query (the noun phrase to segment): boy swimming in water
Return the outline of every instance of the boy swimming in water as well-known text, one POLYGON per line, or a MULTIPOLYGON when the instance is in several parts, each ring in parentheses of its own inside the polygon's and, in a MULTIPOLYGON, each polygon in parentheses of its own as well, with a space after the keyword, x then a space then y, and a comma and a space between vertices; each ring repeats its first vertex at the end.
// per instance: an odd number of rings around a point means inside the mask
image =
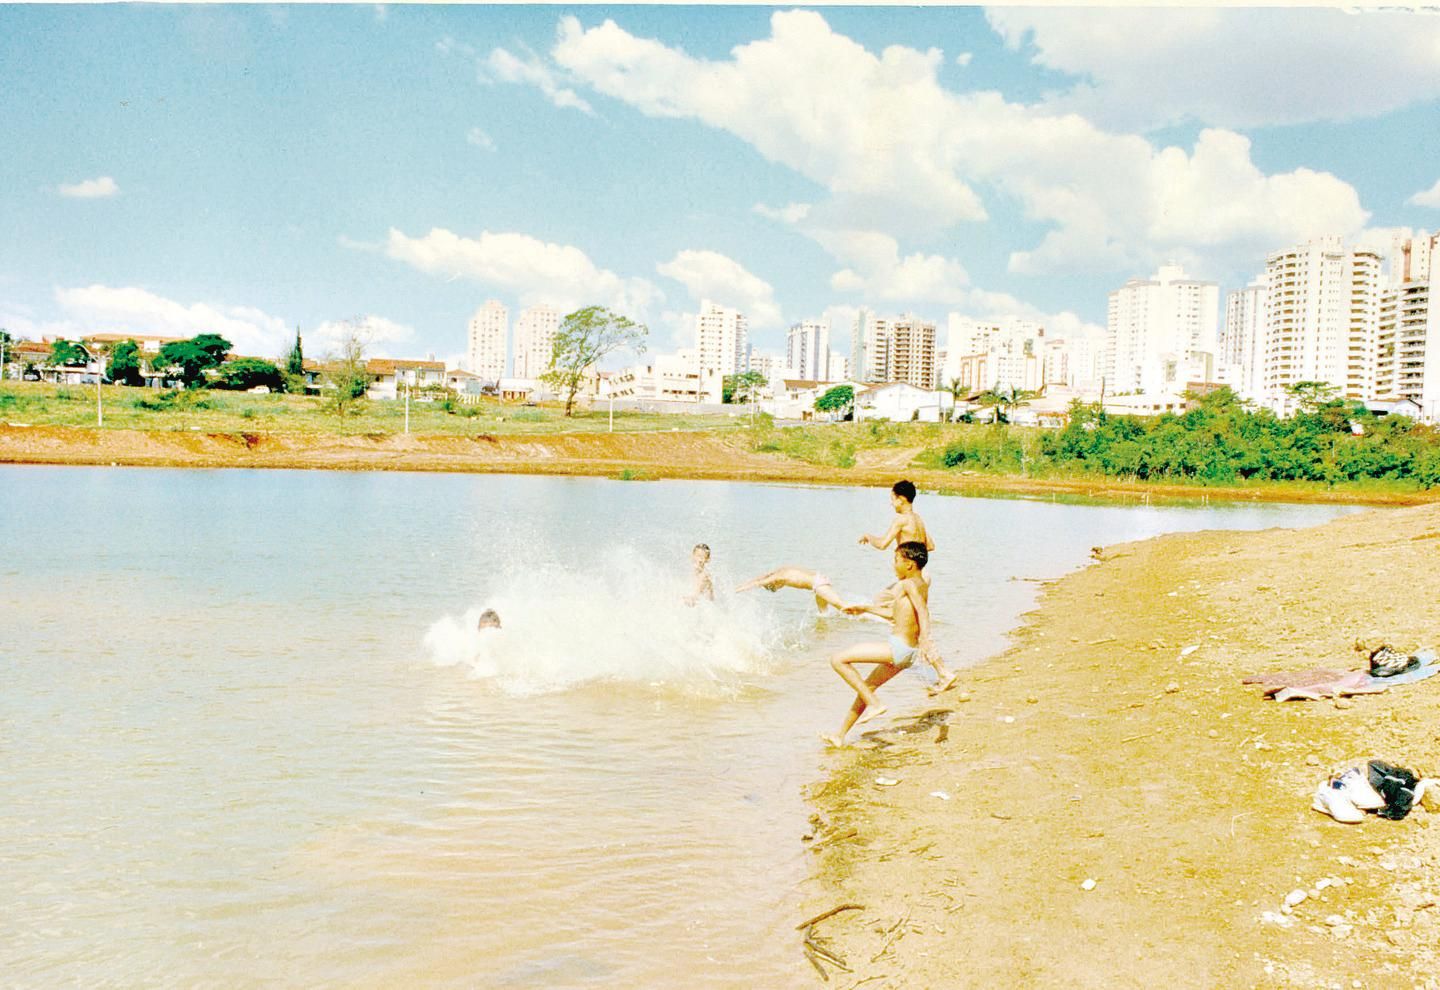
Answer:
POLYGON ((492 609, 487 608, 478 616, 477 630, 500 629, 501 625, 500 616, 492 609))
POLYGON ((891 623, 891 635, 886 642, 877 641, 858 644, 832 657, 831 665, 843 680, 855 690, 856 697, 837 735, 821 735, 827 745, 844 746, 845 737, 852 727, 869 721, 885 713, 888 709, 879 703, 875 690, 903 671, 912 667, 920 651, 920 644, 929 641, 930 617, 928 609, 928 586, 919 576, 929 557, 924 544, 917 541, 906 541, 894 550, 893 565, 897 581, 895 596, 891 605, 858 604, 843 609, 850 614, 869 613, 889 616, 891 623), (855 666, 862 663, 875 665, 867 677, 861 677, 855 666))
POLYGON ((699 543, 692 550, 692 561, 694 565, 695 585, 693 592, 683 599, 684 604, 694 606, 703 598, 710 601, 714 601, 714 591, 712 578, 707 570, 711 555, 710 547, 703 543, 699 543))
POLYGON ((835 592, 828 578, 817 571, 792 566, 778 568, 738 586, 735 591, 740 593, 760 586, 774 593, 784 586, 809 591, 814 594, 818 611, 824 612, 827 606, 844 611, 848 606, 835 592))

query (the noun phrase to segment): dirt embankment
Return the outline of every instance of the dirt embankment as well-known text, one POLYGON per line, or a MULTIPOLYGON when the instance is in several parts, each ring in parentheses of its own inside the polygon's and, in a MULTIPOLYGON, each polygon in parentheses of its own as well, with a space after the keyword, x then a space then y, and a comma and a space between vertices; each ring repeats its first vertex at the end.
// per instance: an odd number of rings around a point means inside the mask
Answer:
POLYGON ((890 987, 1440 987, 1440 817, 1418 808, 1405 820, 1341 825, 1311 809, 1311 793, 1327 773, 1377 757, 1432 774, 1440 770, 1440 678, 1341 703, 1266 701, 1240 678, 1250 672, 1362 663, 1352 649, 1355 637, 1381 635, 1400 647, 1440 643, 1440 506, 1361 513, 1313 530, 1181 535, 1107 549, 1102 562, 1050 586, 1008 652, 971 671, 934 711, 870 736, 875 748, 841 751, 831 779, 813 789, 817 818, 815 869, 803 917, 846 902, 864 905, 815 925, 813 934, 852 971, 828 965, 834 987, 890 987), (1289 923, 1261 920, 1297 888, 1308 892, 1289 923))
POLYGON ((860 451, 852 468, 813 464, 779 454, 754 451, 747 433, 693 431, 519 435, 321 434, 270 432, 212 433, 183 430, 154 431, 0 424, 0 463, 167 467, 426 471, 582 475, 645 479, 680 478, 887 486, 904 475, 926 489, 962 494, 1052 494, 1131 498, 1195 497, 1258 500, 1362 502, 1374 504, 1412 504, 1440 497, 1417 493, 1337 493, 1321 490, 1195 488, 1177 485, 1129 484, 1116 481, 1040 479, 924 469, 910 466, 920 447, 892 447, 860 451))

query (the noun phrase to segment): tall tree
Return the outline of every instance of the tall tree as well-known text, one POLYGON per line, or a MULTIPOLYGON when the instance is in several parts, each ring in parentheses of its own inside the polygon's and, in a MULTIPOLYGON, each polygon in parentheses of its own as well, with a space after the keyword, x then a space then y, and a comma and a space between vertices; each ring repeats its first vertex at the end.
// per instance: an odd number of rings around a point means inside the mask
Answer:
POLYGON ((134 386, 143 385, 144 379, 140 372, 139 348, 137 342, 132 339, 117 343, 110 351, 106 374, 115 383, 134 386))
POLYGON ((303 375, 304 371, 302 344, 299 325, 297 325, 294 346, 285 354, 284 369, 286 374, 294 376, 303 375))
POLYGON ((831 388, 815 400, 815 409, 822 412, 843 411, 852 406, 854 401, 854 390, 852 385, 840 385, 831 388))
POLYGON ((748 371, 723 377, 722 384, 722 401, 726 403, 747 403, 758 397, 767 383, 766 377, 758 371, 748 371))
POLYGON ((363 320, 354 319, 342 322, 340 340, 337 350, 331 357, 324 372, 326 378, 333 389, 332 393, 333 409, 338 415, 343 415, 353 402, 365 396, 370 382, 365 356, 368 339, 363 320))
POLYGON ((564 318, 554 338, 550 367, 541 377, 546 384, 565 395, 565 416, 572 416, 575 398, 588 372, 607 355, 624 348, 643 353, 648 330, 646 326, 600 306, 589 306, 571 313, 564 318))

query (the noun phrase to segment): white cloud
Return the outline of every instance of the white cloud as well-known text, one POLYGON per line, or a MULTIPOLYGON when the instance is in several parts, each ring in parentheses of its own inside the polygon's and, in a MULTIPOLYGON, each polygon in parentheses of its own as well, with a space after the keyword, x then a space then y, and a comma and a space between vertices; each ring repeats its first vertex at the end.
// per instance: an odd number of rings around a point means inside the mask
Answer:
MULTIPOLYGON (((979 190, 1015 200, 1026 218, 1050 228, 1039 243, 1015 252, 1010 267, 1018 272, 1135 270, 1171 258, 1248 260, 1256 250, 1325 232, 1351 235, 1368 219, 1353 188, 1333 176, 1304 168, 1269 176, 1253 165, 1246 138, 1223 130, 1206 131, 1191 149, 1156 147, 1140 135, 1106 132, 1079 115, 1008 102, 999 92, 949 92, 937 82, 943 53, 892 46, 877 55, 831 30, 821 15, 808 10, 772 14, 772 36, 736 47, 726 61, 706 61, 624 31, 612 21, 584 30, 574 17, 563 17, 552 57, 570 76, 651 116, 695 119, 740 137, 763 155, 827 187, 831 197, 800 213, 766 207, 756 212, 794 223, 803 232, 861 229, 898 237, 929 233, 987 217, 979 190)), ((897 260, 884 282, 954 283, 954 270, 922 256, 897 260)), ((849 289, 884 273, 853 267, 839 281, 849 289)))
POLYGON ((59 194, 66 197, 87 199, 98 198, 107 198, 118 194, 119 188, 114 179, 109 176, 104 176, 93 179, 89 179, 73 184, 61 184, 58 188, 59 194))
POLYGON ((534 54, 522 59, 502 48, 494 48, 482 64, 482 70, 492 79, 509 83, 523 83, 535 86, 557 107, 577 109, 587 114, 594 114, 591 106, 572 89, 561 84, 552 69, 534 54))
POLYGON ((774 220, 789 224, 795 224, 805 219, 808 215, 811 208, 810 204, 800 203, 793 203, 777 208, 758 202, 752 209, 758 215, 774 220))
POLYGON ((968 51, 957 54, 954 59, 955 65, 962 67, 969 67, 973 58, 973 53, 968 51))
POLYGON ((343 342, 352 331, 363 345, 365 357, 396 357, 396 345, 404 355, 405 347, 416 337, 414 328, 374 314, 370 314, 347 320, 327 321, 303 334, 304 347, 307 355, 320 357, 338 355, 343 342))
POLYGON ((779 326, 783 322, 781 312, 774 299, 773 287, 727 256, 709 250, 681 250, 672 260, 657 265, 657 273, 683 283, 694 300, 709 299, 721 305, 737 308, 746 315, 749 324, 754 330, 779 326))
POLYGON ((337 238, 337 243, 341 246, 350 250, 372 253, 383 251, 385 244, 378 242, 369 242, 353 238, 341 233, 337 238))
POLYGON ((478 54, 474 48, 449 36, 445 36, 435 44, 436 51, 445 56, 458 55, 469 58, 473 58, 478 54))
POLYGON ((1435 184, 1427 190, 1417 192, 1407 200, 1408 204, 1440 209, 1440 179, 1435 184))
POLYGON ((112 287, 96 284, 86 287, 58 288, 54 296, 64 312, 87 332, 126 332, 165 336, 188 337, 204 333, 216 333, 228 339, 237 353, 268 358, 280 354, 291 341, 293 332, 282 319, 249 306, 227 306, 203 302, 181 303, 137 287, 112 287))
POLYGON ((493 140, 489 134, 479 127, 472 127, 467 133, 466 138, 467 142, 472 145, 486 151, 491 151, 495 150, 495 145, 493 140))
POLYGON ((1073 87, 1049 98, 1054 110, 1077 111, 1107 126, 1143 129, 1186 120, 1238 128, 1374 116, 1440 96, 1440 16, 1398 11, 1347 12, 1340 9, 1178 7, 1173 6, 1096 8, 1015 6, 989 8, 986 18, 1011 49, 1031 49, 1034 63, 1078 78, 1073 87))
POLYGON ((654 285, 644 279, 626 278, 596 266, 583 251, 573 246, 545 242, 525 234, 482 232, 478 238, 463 237, 443 228, 434 228, 423 236, 413 238, 392 227, 388 235, 386 254, 425 273, 472 279, 491 288, 516 294, 523 305, 549 303, 565 311, 589 304, 601 304, 639 321, 644 319, 651 306, 662 297, 654 285))

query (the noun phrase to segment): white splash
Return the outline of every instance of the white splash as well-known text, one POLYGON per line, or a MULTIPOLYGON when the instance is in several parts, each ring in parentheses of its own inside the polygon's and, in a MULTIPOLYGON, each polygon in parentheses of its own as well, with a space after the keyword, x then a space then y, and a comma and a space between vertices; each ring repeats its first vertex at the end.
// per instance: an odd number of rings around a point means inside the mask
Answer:
POLYGON ((783 643, 776 621, 752 599, 729 596, 720 575, 714 576, 719 600, 688 607, 682 600, 692 587, 683 570, 660 570, 629 548, 613 551, 594 572, 579 573, 556 566, 527 567, 507 566, 495 575, 494 592, 460 616, 444 616, 431 625, 424 638, 425 649, 435 664, 467 668, 472 677, 490 680, 505 693, 524 695, 564 690, 595 681, 625 682, 707 693, 736 690, 744 675, 766 671, 783 643), (501 617, 501 629, 478 630, 478 617, 488 607, 501 617))

